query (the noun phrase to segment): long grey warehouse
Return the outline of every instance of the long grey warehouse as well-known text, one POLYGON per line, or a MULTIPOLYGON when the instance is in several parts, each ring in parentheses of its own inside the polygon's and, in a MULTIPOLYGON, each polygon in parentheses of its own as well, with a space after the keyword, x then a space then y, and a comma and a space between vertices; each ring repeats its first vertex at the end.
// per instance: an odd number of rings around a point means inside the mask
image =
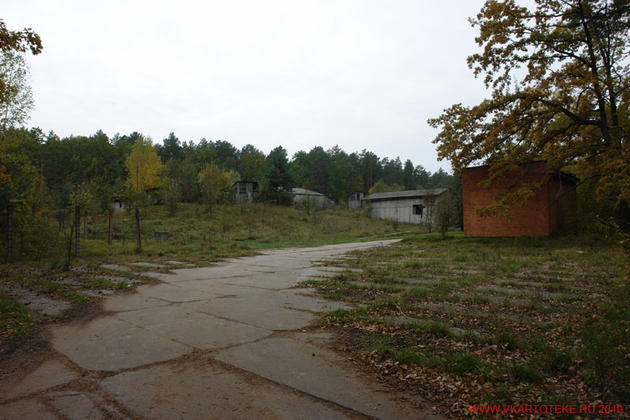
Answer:
POLYGON ((388 219, 404 223, 421 224, 434 224, 433 216, 435 208, 439 199, 448 190, 443 188, 435 189, 411 190, 394 192, 376 193, 369 195, 364 199, 366 204, 368 217, 388 219))

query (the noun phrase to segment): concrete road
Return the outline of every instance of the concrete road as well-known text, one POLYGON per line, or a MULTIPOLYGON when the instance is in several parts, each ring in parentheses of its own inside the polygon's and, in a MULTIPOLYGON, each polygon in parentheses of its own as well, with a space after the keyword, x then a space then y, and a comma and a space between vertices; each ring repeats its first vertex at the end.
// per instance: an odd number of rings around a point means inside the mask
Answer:
POLYGON ((35 369, 0 384, 0 418, 75 419, 97 418, 168 419, 239 419, 243 418, 322 419, 355 418, 410 419, 434 418, 423 402, 391 391, 357 370, 337 352, 330 350, 330 336, 326 333, 303 329, 318 319, 319 313, 347 306, 313 296, 313 290, 294 288, 301 280, 331 274, 328 268, 315 265, 319 261, 353 250, 387 245, 391 240, 310 248, 274 250, 252 257, 229 260, 211 267, 176 270, 174 274, 155 274, 162 283, 139 286, 136 293, 109 297, 104 304, 105 314, 89 321, 53 327, 51 337, 54 354, 35 369))

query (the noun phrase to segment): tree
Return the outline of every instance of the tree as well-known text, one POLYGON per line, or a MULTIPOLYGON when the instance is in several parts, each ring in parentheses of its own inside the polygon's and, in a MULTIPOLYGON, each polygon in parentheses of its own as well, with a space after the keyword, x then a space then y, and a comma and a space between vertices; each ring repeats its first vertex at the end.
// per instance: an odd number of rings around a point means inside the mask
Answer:
POLYGON ((415 176, 414 169, 415 169, 411 160, 406 160, 404 165, 403 174, 403 185, 406 190, 411 190, 416 188, 418 184, 415 176))
POLYGON ((214 204, 217 204, 227 202, 231 192, 230 172, 224 171, 213 163, 210 163, 205 165, 198 175, 202 193, 202 199, 208 208, 210 210, 214 204))
POLYGON ((2 52, 0 55, 0 78, 4 83, 2 95, 2 101, 0 101, 0 128, 4 130, 8 127, 18 126, 24 124, 28 118, 30 111, 34 108, 34 103, 31 89, 29 85, 29 69, 22 55, 15 52, 2 52))
POLYGON ((7 250, 10 258, 13 253, 13 243, 14 215, 17 208, 26 211, 24 204, 29 196, 27 185, 23 185, 24 180, 29 181, 26 175, 31 169, 30 161, 21 158, 25 155, 21 149, 12 150, 14 133, 8 133, 6 128, 24 122, 32 105, 32 98, 26 79, 28 72, 23 60, 19 53, 24 53, 28 49, 34 54, 38 54, 42 51, 41 38, 29 28, 21 31, 9 31, 4 22, 0 19, 0 158, 0 210, 5 210, 7 217, 7 250))
MULTIPOLYGON (((434 141, 438 146, 438 159, 449 159, 456 171, 479 161, 490 165, 490 182, 514 169, 519 163, 541 159, 547 160, 549 174, 559 170, 569 170, 593 185, 593 190, 601 200, 613 198, 617 205, 630 203, 630 68, 626 65, 630 51, 630 4, 624 0, 537 0, 534 10, 519 6, 512 0, 502 1, 488 0, 472 24, 480 30, 476 41, 484 50, 469 57, 468 62, 475 75, 485 74, 485 85, 492 90, 492 97, 471 108, 457 104, 445 110, 442 115, 428 122, 441 130, 434 141)), ((537 185, 523 185, 500 199, 498 210, 528 197, 537 185)))
POLYGON ((382 169, 380 161, 378 156, 373 153, 368 151, 364 149, 359 156, 360 156, 361 175, 362 175, 364 182, 363 190, 368 191, 375 183, 381 177, 382 169))
POLYGON ((393 184, 404 185, 404 173, 403 166, 401 162, 399 156, 395 159, 391 160, 384 158, 382 162, 383 172, 383 177, 384 181, 388 184, 393 184))
POLYGON ((434 216, 435 220, 435 224, 438 229, 443 237, 445 237, 449 227, 453 224, 453 221, 455 217, 455 200, 450 192, 446 192, 443 197, 440 198, 435 205, 434 216))
POLYGON ((0 50, 5 51, 9 51, 26 52, 27 49, 30 49, 31 53, 35 55, 40 53, 42 50, 42 45, 40 37, 34 32, 30 28, 26 28, 21 31, 12 31, 8 30, 4 21, 0 19, 0 50))
POLYGON ((200 196, 199 193, 198 170, 193 160, 192 156, 186 155, 183 159, 179 160, 175 159, 170 159, 167 163, 167 175, 169 184, 167 193, 177 199, 187 202, 192 202, 198 200, 200 196))
POLYGON ((124 173, 123 173, 125 157, 122 153, 122 149, 118 148, 111 143, 106 134, 100 130, 86 140, 86 148, 89 163, 84 173, 85 181, 89 183, 89 188, 92 198, 91 203, 97 211, 102 213, 106 212, 108 216, 108 227, 107 240, 108 244, 112 244, 113 232, 113 204, 114 200, 119 199, 124 195, 124 173))
POLYGON ((424 167, 422 165, 418 165, 414 170, 414 177, 416 181, 416 188, 428 188, 430 177, 430 173, 426 171, 424 167))
POLYGON ((397 184, 389 185, 381 178, 381 179, 374 184, 373 187, 369 189, 368 193, 371 194, 377 193, 390 192, 400 191, 404 188, 397 184))
POLYGON ((335 146, 327 151, 331 159, 331 173, 330 182, 327 195, 337 202, 346 202, 350 194, 362 190, 363 182, 358 169, 353 166, 353 162, 351 156, 346 153, 337 146, 335 146))
POLYGON ((0 211, 5 212, 5 217, 0 225, 6 233, 6 249, 8 258, 12 258, 14 254, 14 239, 17 232, 15 220, 17 216, 27 217, 31 214, 36 193, 36 185, 34 181, 37 177, 37 170, 34 164, 35 156, 34 148, 38 145, 25 129, 11 129, 0 132, 0 174, 2 174, 0 185, 0 211))
POLYGON ((8 109, 22 109, 22 112, 15 112, 18 117, 16 123, 21 123, 26 117, 32 105, 32 97, 26 83, 28 72, 27 68, 20 53, 24 53, 29 49, 33 55, 39 54, 42 50, 41 38, 29 28, 19 31, 11 31, 7 29, 5 23, 0 19, 0 52, 2 56, 0 66, 0 111, 2 115, 0 120, 2 129, 12 125, 5 122, 5 116, 8 109), (19 98, 26 100, 25 106, 20 106, 19 98))
POLYGON ((158 154, 162 159, 162 162, 165 163, 172 159, 176 159, 180 160, 183 156, 183 151, 179 140, 172 131, 167 138, 163 140, 163 146, 156 146, 158 154))
POLYGON ((285 205, 290 204, 292 196, 291 192, 293 185, 293 180, 289 170, 289 165, 286 150, 280 146, 278 146, 270 152, 265 161, 265 194, 269 200, 273 201, 278 205, 283 204, 285 205))
POLYGON ((249 144, 241 149, 238 167, 239 172, 242 180, 247 181, 255 181, 260 179, 265 165, 265 157, 264 153, 257 149, 253 145, 249 144))
POLYGON ((156 187, 159 178, 159 174, 162 169, 162 164, 154 146, 153 147, 151 139, 140 136, 135 142, 126 161, 126 165, 128 172, 128 176, 127 180, 129 195, 129 201, 134 209, 136 223, 137 243, 137 250, 140 251, 142 247, 141 238, 140 213, 140 209, 146 202, 146 196, 147 190, 156 187))
POLYGON ((448 173, 441 168, 437 171, 428 176, 427 184, 425 184, 425 188, 444 188, 449 186, 452 182, 453 176, 448 173))

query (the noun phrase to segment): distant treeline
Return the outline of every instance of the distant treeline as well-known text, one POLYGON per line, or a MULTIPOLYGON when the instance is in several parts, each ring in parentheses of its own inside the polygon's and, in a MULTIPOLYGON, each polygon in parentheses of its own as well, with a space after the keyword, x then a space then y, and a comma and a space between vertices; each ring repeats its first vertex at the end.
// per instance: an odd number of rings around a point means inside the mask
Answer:
MULTIPOLYGON (((39 129, 8 131, 3 137, 13 137, 14 148, 13 153, 20 153, 20 160, 36 169, 25 182, 41 183, 40 188, 46 187, 52 193, 56 205, 62 207, 70 201, 70 197, 77 189, 86 188, 90 185, 124 185, 128 176, 128 171, 125 163, 133 145, 143 136, 136 132, 126 135, 116 135, 110 138, 100 130, 92 136, 75 136, 60 138, 52 132, 46 135, 39 129)), ((287 159, 288 183, 292 186, 305 188, 320 192, 339 202, 345 202, 349 195, 358 191, 366 193, 380 181, 377 187, 381 192, 383 188, 392 190, 445 187, 451 184, 452 176, 443 170, 432 173, 408 160, 381 158, 374 153, 366 150, 359 152, 348 153, 336 146, 327 150, 319 146, 307 151, 300 151, 289 160, 285 153, 281 158, 287 159)), ((199 201, 202 195, 199 174, 205 164, 214 164, 224 171, 236 173, 241 180, 256 181, 264 188, 268 184, 270 172, 268 156, 250 143, 239 150, 226 140, 209 141, 203 139, 197 143, 181 141, 172 133, 160 143, 153 145, 165 168, 166 177, 178 187, 178 197, 181 201, 190 202, 199 201)), ((275 149, 275 153, 282 153, 285 149, 275 149)))
MULTIPOLYGON (((442 169, 432 174, 419 165, 415 167, 410 159, 403 164, 400 159, 379 158, 375 153, 365 150, 348 154, 337 146, 327 150, 317 146, 307 152, 301 151, 295 154, 288 162, 288 169, 292 185, 320 192, 339 202, 344 202, 352 192, 367 192, 379 181, 394 189, 408 189, 442 187, 450 183, 452 177, 442 169)), ((172 132, 157 148, 157 153, 169 168, 170 178, 189 183, 184 190, 194 190, 191 186, 195 184, 194 172, 200 170, 204 164, 212 162, 225 171, 235 171, 240 175, 240 180, 256 181, 263 186, 267 185, 265 162, 267 156, 250 143, 239 150, 230 143, 222 140, 210 141, 203 139, 196 144, 192 142, 181 142, 172 132)), ((112 138, 112 144, 117 145, 122 142, 132 143, 139 133, 132 133, 132 135, 112 138)), ((187 201, 193 201, 197 198, 190 194, 183 198, 187 201)))

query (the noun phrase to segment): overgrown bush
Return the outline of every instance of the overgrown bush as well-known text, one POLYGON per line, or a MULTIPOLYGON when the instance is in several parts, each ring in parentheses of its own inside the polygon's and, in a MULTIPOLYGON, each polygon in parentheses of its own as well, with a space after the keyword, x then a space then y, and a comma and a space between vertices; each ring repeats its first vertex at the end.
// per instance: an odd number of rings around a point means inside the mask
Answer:
POLYGON ((630 298, 630 267, 625 267, 620 276, 619 280, 611 287, 610 300, 600 306, 599 315, 584 329, 584 343, 582 354, 588 368, 587 379, 600 386, 604 391, 608 391, 626 400, 630 399, 630 298))
MULTIPOLYGON (((19 213, 14 215, 13 220, 13 259, 39 259, 48 257, 57 253, 58 248, 62 246, 60 238, 57 229, 53 227, 45 217, 24 213, 19 213)), ((0 260, 4 260, 8 259, 7 238, 5 233, 7 230, 6 215, 0 211, 0 230, 3 233, 0 238, 0 260)))

